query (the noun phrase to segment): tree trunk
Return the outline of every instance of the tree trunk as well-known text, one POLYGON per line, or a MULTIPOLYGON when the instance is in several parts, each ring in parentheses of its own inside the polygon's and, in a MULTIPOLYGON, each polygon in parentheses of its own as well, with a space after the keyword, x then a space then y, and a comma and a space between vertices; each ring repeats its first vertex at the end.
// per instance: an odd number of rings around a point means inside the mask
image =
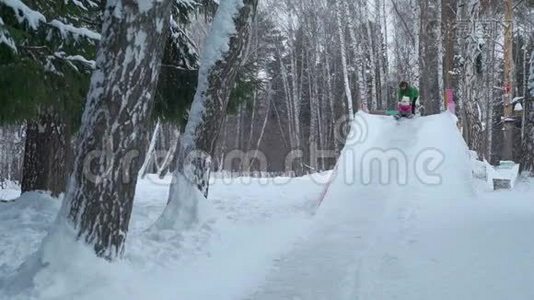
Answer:
POLYGON ((383 54, 384 63, 382 71, 384 75, 384 81, 382 82, 385 87, 384 93, 385 97, 384 102, 385 108, 389 109, 394 106, 393 99, 394 97, 390 94, 389 90, 390 74, 389 70, 390 62, 390 58, 388 49, 389 45, 388 34, 388 24, 386 8, 386 0, 384 0, 382 4, 382 12, 383 26, 384 38, 380 49, 383 54))
POLYGON ((281 75, 282 79, 283 86, 285 98, 285 102, 287 118, 288 129, 289 145, 291 149, 295 148, 298 143, 296 140, 298 137, 295 133, 294 125, 293 120, 293 105, 292 94, 290 90, 289 79, 289 75, 285 66, 283 58, 283 51, 279 48, 283 47, 279 45, 277 48, 277 53, 279 58, 281 75))
POLYGON ((420 62, 419 62, 421 70, 420 75, 420 102, 424 105, 426 114, 436 114, 440 112, 440 103, 439 76, 438 72, 439 68, 439 35, 438 33, 439 25, 437 21, 438 14, 437 3, 429 0, 420 0, 420 15, 421 19, 420 30, 420 62))
MULTIPOLYGON (((361 1, 363 8, 363 12, 362 16, 365 24, 365 31, 367 39, 366 40, 366 44, 367 48, 365 52, 369 54, 369 58, 370 70, 369 75, 371 83, 370 91, 370 95, 366 96, 371 98, 368 104, 370 110, 375 110, 378 108, 377 91, 377 84, 376 71, 377 67, 375 53, 373 45, 373 39, 377 37, 372 32, 369 16, 369 11, 367 3, 367 0, 361 1)), ((366 75, 368 70, 363 70, 366 75)))
POLYGON ((336 12, 337 29, 340 42, 341 55, 343 76, 347 107, 350 121, 354 118, 354 114, 352 94, 350 86, 347 63, 345 43, 345 36, 344 31, 342 25, 341 7, 338 0, 336 3, 336 7, 334 8, 336 12))
POLYGON ((504 123, 503 138, 504 142, 503 149, 503 158, 506 160, 514 160, 513 149, 515 126, 513 120, 513 109, 511 103, 514 96, 513 93, 513 63, 514 65, 513 56, 513 0, 504 0, 505 14, 504 48, 504 85, 505 89, 503 97, 504 97, 504 123))
POLYGON ((9 126, 0 126, 0 188, 6 181, 21 182, 21 173, 23 164, 24 148, 24 138, 25 126, 15 125, 9 126))
POLYGON ((522 158, 521 162, 523 171, 526 171, 530 173, 530 176, 534 176, 534 110, 532 106, 532 99, 529 103, 524 106, 526 116, 525 119, 525 137, 522 144, 523 152, 522 158))
POLYGON ((180 139, 180 130, 178 126, 173 124, 164 124, 165 134, 169 137, 169 141, 166 145, 166 152, 165 157, 158 155, 158 160, 156 164, 156 171, 159 177, 159 178, 163 178, 167 173, 175 171, 175 167, 174 165, 177 151, 180 139), (160 164, 159 159, 163 158, 160 164))
POLYGON ((172 228, 180 230, 192 226, 198 219, 198 210, 199 202, 205 200, 208 195, 211 160, 224 118, 231 90, 233 88, 237 72, 243 60, 243 51, 249 35, 251 21, 255 13, 258 0, 225 0, 220 2, 213 24, 213 28, 207 38, 203 55, 203 61, 199 74, 199 82, 192 106, 188 123, 182 136, 177 165, 171 185, 168 204, 155 226, 159 228, 172 228), (232 28, 220 27, 229 23, 233 23, 232 28), (212 53, 218 53, 218 57, 211 57, 212 53))
POLYGON ((67 124, 60 119, 55 113, 42 113, 37 120, 32 120, 27 122, 25 147, 23 169, 23 176, 21 184, 21 193, 38 190, 45 191, 50 191, 53 196, 57 196, 65 191, 66 186, 67 172, 70 172, 71 163, 70 135, 67 124))
POLYGON ((479 1, 475 0, 471 0, 462 9, 460 18, 471 21, 464 25, 469 25, 470 31, 458 36, 460 47, 460 54, 462 61, 460 75, 459 89, 460 99, 459 106, 462 117, 464 138, 469 148, 477 152, 480 157, 484 157, 484 137, 482 125, 482 108, 479 103, 482 93, 481 89, 477 86, 477 82, 483 82, 483 80, 478 62, 482 59, 482 50, 483 44, 477 37, 481 35, 481 30, 480 25, 477 20, 479 20, 481 9, 479 1))
POLYGON ((525 117, 524 125, 524 136, 522 148, 523 148, 522 163, 522 167, 524 171, 529 171, 531 176, 534 176, 534 103, 534 50, 532 50, 530 58, 530 64, 528 84, 528 88, 525 97, 524 113, 525 117))
MULTIPOLYGON (((83 239, 87 244, 91 245, 98 256, 111 260, 121 256, 128 230, 138 172, 145 156, 147 142, 147 133, 145 129, 148 125, 167 32, 170 7, 170 1, 152 2, 143 5, 129 1, 110 1, 107 4, 104 17, 102 36, 97 54, 96 69, 93 74, 78 141, 78 146, 74 169, 58 221, 58 225, 68 225, 74 227, 77 239, 83 239)), ((57 233, 64 232, 57 226, 57 233)))
POLYGON ((442 0, 441 3, 442 25, 442 34, 444 47, 443 66, 443 86, 446 88, 453 88, 453 78, 452 73, 454 70, 454 57, 455 53, 454 50, 455 40, 455 28, 456 18, 457 0, 442 0))

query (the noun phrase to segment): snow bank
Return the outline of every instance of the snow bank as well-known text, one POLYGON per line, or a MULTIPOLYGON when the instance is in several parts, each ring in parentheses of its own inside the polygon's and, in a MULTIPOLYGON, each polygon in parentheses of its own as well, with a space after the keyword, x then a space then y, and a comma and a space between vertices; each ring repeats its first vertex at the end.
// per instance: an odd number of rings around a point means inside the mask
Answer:
POLYGON ((5 201, 9 201, 15 199, 19 197, 21 192, 20 187, 19 185, 12 181, 5 181, 0 184, 0 202, 5 201))
POLYGON ((196 186, 192 184, 185 176, 180 173, 178 173, 173 176, 173 180, 171 186, 170 194, 179 195, 180 199, 175 201, 169 201, 168 208, 165 209, 161 216, 155 224, 155 230, 172 229, 179 232, 190 228, 196 224, 202 224, 206 222, 211 218, 212 210, 210 204, 196 186))
POLYGON ((289 248, 291 244, 310 224, 312 205, 323 187, 308 177, 287 181, 282 177, 269 182, 264 179, 237 180, 215 179, 211 188, 210 202, 213 210, 212 219, 179 234, 172 230, 162 231, 148 230, 166 205, 171 177, 161 179, 150 175, 138 183, 124 261, 111 264, 95 257, 92 250, 72 241, 73 232, 66 228, 61 228, 46 238, 48 246, 40 251, 44 261, 36 261, 32 253, 36 251, 60 207, 59 201, 40 194, 30 197, 25 196, 0 208, 0 229, 0 242, 0 300, 33 299, 134 299, 240 299, 262 281, 272 266, 272 262, 289 248), (15 272, 22 261, 28 262, 19 271, 15 272), (36 271, 37 275, 32 278, 28 275, 36 271))
POLYGON ((518 181, 520 165, 515 163, 511 161, 501 161, 498 166, 494 166, 485 160, 481 161, 477 159, 472 157, 473 173, 474 177, 481 180, 484 180, 486 187, 491 190, 496 190, 505 188, 508 189, 513 189, 517 181, 518 181))
MULTIPOLYGON (((485 299, 489 300, 508 299, 533 299, 534 291, 531 284, 534 279, 534 254, 531 250, 534 246, 534 242, 530 238, 534 212, 534 180, 521 182, 516 186, 516 190, 490 191, 484 187, 477 191, 477 197, 455 201, 408 202, 387 220, 386 229, 379 236, 367 256, 363 258, 364 267, 359 274, 360 281, 358 295, 358 299, 485 299)), ((455 198, 455 193, 451 190, 450 195, 451 199, 455 198)))
POLYGON ((45 235, 60 206, 60 200, 51 197, 46 194, 33 192, 23 194, 21 197, 6 203, 0 203, 0 278, 4 275, 15 270, 17 266, 23 263, 29 255, 37 249, 42 239, 45 235))

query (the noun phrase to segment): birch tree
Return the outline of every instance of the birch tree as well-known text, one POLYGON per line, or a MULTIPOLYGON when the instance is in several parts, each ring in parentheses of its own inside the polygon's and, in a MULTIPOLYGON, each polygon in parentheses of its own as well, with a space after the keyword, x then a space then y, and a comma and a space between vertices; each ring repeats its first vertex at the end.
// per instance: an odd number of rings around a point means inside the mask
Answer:
POLYGON ((347 58, 345 44, 345 33, 342 24, 342 15, 341 13, 342 7, 338 1, 336 1, 335 12, 336 13, 337 31, 340 43, 341 59, 343 75, 345 93, 347 106, 349 117, 352 120, 354 117, 353 101, 349 78, 347 62, 347 58))

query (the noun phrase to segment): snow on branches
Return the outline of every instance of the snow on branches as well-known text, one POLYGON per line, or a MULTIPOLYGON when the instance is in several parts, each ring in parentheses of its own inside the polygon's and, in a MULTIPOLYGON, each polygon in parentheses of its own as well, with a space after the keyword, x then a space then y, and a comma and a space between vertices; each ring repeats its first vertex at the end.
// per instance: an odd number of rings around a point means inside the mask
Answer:
POLYGON ((15 42, 10 35, 8 30, 4 28, 4 23, 1 17, 0 18, 0 44, 4 44, 6 45, 13 50, 13 52, 17 53, 17 49, 15 43, 15 42))
POLYGON ((27 6, 20 0, 0 0, 0 4, 2 4, 12 9, 19 23, 27 22, 28 26, 35 30, 38 29, 41 22, 46 22, 46 19, 44 15, 37 11, 33 10, 27 6))
POLYGON ((91 40, 100 40, 101 36, 100 34, 83 27, 76 27, 69 24, 65 24, 58 20, 55 19, 47 23, 51 26, 57 28, 60 32, 63 38, 65 38, 70 34, 77 40, 80 36, 91 40))
MULTIPOLYGON (((76 41, 81 37, 82 37, 90 41, 96 41, 100 40, 100 34, 84 27, 78 27, 71 24, 67 24, 57 19, 48 22, 44 14, 27 6, 25 3, 20 0, 0 0, 0 7, 4 6, 11 9, 15 18, 21 25, 26 26, 32 31, 37 31, 43 25, 52 30, 58 30, 62 38, 66 39, 71 35, 76 41)), ((16 53, 17 49, 16 41, 12 37, 6 24, 0 18, 0 44, 5 44, 16 53)), ((80 1, 75 1, 75 5, 85 10, 87 10, 80 1)))

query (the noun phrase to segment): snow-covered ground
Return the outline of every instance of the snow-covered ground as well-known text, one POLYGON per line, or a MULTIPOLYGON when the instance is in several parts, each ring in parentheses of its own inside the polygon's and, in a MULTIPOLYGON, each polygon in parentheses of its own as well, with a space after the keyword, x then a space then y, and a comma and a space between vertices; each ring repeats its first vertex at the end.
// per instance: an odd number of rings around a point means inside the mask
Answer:
MULTIPOLYGON (((167 200, 170 178, 162 180, 150 177, 139 182, 124 261, 117 264, 99 263, 97 259, 83 257, 83 261, 75 262, 65 270, 37 278, 38 290, 28 291, 16 296, 5 286, 0 289, 0 299, 211 299, 239 299, 245 297, 250 289, 262 282, 274 260, 282 254, 311 223, 313 209, 323 188, 323 183, 330 173, 326 173, 314 178, 309 177, 294 179, 283 178, 269 179, 216 179, 211 189, 214 212, 210 221, 182 235, 177 235, 173 232, 152 232, 147 230, 163 210, 167 200)), ((30 193, 12 202, 0 204, 0 285, 11 280, 9 275, 36 250, 59 209, 60 200, 36 193, 30 193)))
POLYGON ((145 178, 139 182, 124 261, 110 264, 86 254, 62 268, 46 268, 34 278, 34 289, 23 286, 22 292, 14 295, 14 275, 17 269, 38 247, 59 208, 59 200, 40 194, 27 194, 13 202, 0 203, 0 299, 277 299, 485 299, 534 299, 534 238, 534 180, 522 179, 512 191, 488 191, 485 184, 471 179, 471 168, 467 150, 456 130, 452 116, 443 114, 397 123, 389 118, 362 115, 352 128, 362 132, 351 137, 335 172, 294 179, 216 179, 210 189, 211 217, 194 229, 180 235, 170 231, 150 231, 150 226, 162 211, 166 203, 170 179, 145 178), (400 163, 389 169, 383 169, 376 161, 400 163), (334 176, 331 185, 325 184, 330 175, 334 176))
POLYGON ((20 193, 20 187, 15 183, 11 181, 7 181, 1 186, 0 187, 0 201, 2 200, 7 201, 15 199, 19 197, 20 193))

